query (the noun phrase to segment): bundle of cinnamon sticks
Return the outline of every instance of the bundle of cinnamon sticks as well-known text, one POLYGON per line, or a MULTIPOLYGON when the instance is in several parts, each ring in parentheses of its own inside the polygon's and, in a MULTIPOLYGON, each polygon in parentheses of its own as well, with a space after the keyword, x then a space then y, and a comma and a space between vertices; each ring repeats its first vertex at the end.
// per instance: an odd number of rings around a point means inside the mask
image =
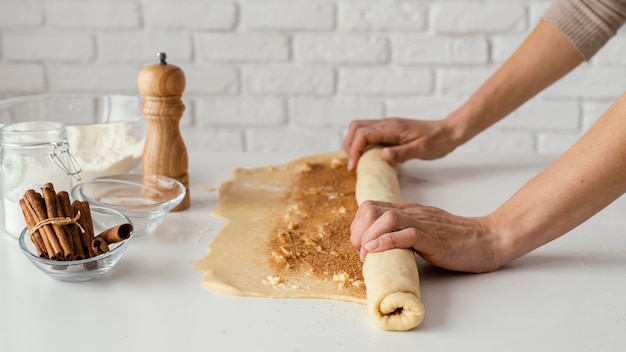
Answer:
POLYGON ((36 248, 38 256, 47 259, 62 261, 79 260, 93 257, 109 251, 109 245, 129 238, 132 231, 132 225, 127 223, 118 225, 95 236, 89 202, 75 200, 71 202, 68 192, 63 191, 55 192, 54 187, 51 183, 46 183, 41 190, 41 194, 32 189, 27 190, 19 202, 30 234, 30 238, 36 248))

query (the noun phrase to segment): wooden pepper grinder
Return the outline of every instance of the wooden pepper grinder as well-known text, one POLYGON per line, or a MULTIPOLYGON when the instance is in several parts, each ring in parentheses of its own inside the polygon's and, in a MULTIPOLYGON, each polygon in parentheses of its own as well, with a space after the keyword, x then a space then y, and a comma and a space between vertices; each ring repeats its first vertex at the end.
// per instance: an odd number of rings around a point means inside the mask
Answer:
POLYGON ((181 182, 187 190, 185 197, 181 203, 171 211, 177 211, 187 209, 190 205, 188 166, 188 157, 186 148, 179 129, 179 123, 185 108, 181 99, 186 84, 185 75, 179 67, 166 63, 166 53, 160 52, 157 55, 158 63, 144 67, 138 75, 138 89, 144 97, 144 102, 142 106, 142 111, 148 123, 148 132, 142 158, 143 174, 156 174, 171 177, 181 182))

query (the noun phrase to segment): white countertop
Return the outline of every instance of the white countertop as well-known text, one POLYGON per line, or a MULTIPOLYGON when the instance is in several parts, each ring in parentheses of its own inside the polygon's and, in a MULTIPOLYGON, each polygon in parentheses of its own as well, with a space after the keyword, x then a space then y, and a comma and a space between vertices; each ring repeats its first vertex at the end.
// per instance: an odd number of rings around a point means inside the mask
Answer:
MULTIPOLYGON (((208 214, 220 197, 216 190, 237 166, 247 168, 287 162, 303 154, 210 153, 190 151, 191 208, 182 212, 172 213, 151 237, 135 240, 117 266, 103 278, 81 283, 67 283, 54 280, 39 272, 20 252, 16 240, 4 235, 0 239, 0 351, 174 351, 474 351, 625 351, 626 344, 626 199, 622 198, 572 232, 493 273, 478 275, 451 273, 420 262, 421 287, 427 317, 419 327, 409 332, 387 332, 379 330, 369 321, 365 307, 357 304, 325 300, 244 298, 221 295, 200 286, 201 276, 188 263, 205 255, 207 245, 223 224, 208 214)), ((436 206, 460 215, 481 215, 491 211, 553 159, 545 156, 454 154, 442 160, 427 162, 415 161, 402 165, 400 178, 404 199, 436 206)))

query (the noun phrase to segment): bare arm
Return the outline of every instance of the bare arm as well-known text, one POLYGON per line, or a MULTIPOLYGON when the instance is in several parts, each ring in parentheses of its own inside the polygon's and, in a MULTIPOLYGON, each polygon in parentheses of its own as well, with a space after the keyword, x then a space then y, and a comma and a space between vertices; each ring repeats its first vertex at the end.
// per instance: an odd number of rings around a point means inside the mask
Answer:
POLYGON ((390 144, 390 147, 383 149, 383 159, 393 163, 403 162, 411 158, 432 159, 444 156, 505 116, 583 62, 583 58, 570 42, 551 24, 541 21, 516 51, 465 103, 443 120, 433 121, 425 121, 405 119, 361 120, 352 121, 344 142, 344 147, 350 158, 350 168, 354 167, 364 148, 369 144, 390 144))
POLYGON ((544 21, 540 22, 515 52, 470 98, 464 105, 447 117, 449 123, 458 126, 461 144, 504 117, 541 91, 568 73, 583 62, 583 58, 576 49, 555 27, 544 21))
POLYGON ((507 261, 523 255, 531 250, 560 236, 574 228, 598 212, 626 192, 626 94, 624 94, 575 145, 546 170, 531 180, 490 216, 504 242, 503 246, 508 249, 509 255, 507 261))

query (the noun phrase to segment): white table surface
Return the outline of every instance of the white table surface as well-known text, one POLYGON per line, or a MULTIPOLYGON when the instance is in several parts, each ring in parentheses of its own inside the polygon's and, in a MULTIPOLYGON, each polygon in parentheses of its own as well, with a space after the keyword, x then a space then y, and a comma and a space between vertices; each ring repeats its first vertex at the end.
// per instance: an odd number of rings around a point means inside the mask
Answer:
MULTIPOLYGON (((421 285, 426 318, 418 328, 408 332, 387 332, 379 330, 370 322, 364 306, 336 301, 300 299, 264 299, 226 296, 199 286, 202 277, 188 263, 205 255, 207 245, 223 224, 208 214, 220 197, 216 190, 236 167, 250 168, 289 161, 304 154, 276 154, 210 153, 190 151, 191 209, 171 214, 152 236, 133 241, 125 255, 115 268, 103 278, 81 283, 67 283, 54 280, 39 272, 20 252, 16 240, 4 235, 0 239, 0 351, 294 351, 625 351, 626 344, 626 200, 622 198, 572 232, 493 273, 478 275, 451 273, 420 262, 421 285)), ((400 176, 404 199, 440 207, 460 215, 481 215, 491 211, 551 161, 551 157, 542 156, 453 154, 441 160, 428 162, 412 161, 402 166, 400 176)))

